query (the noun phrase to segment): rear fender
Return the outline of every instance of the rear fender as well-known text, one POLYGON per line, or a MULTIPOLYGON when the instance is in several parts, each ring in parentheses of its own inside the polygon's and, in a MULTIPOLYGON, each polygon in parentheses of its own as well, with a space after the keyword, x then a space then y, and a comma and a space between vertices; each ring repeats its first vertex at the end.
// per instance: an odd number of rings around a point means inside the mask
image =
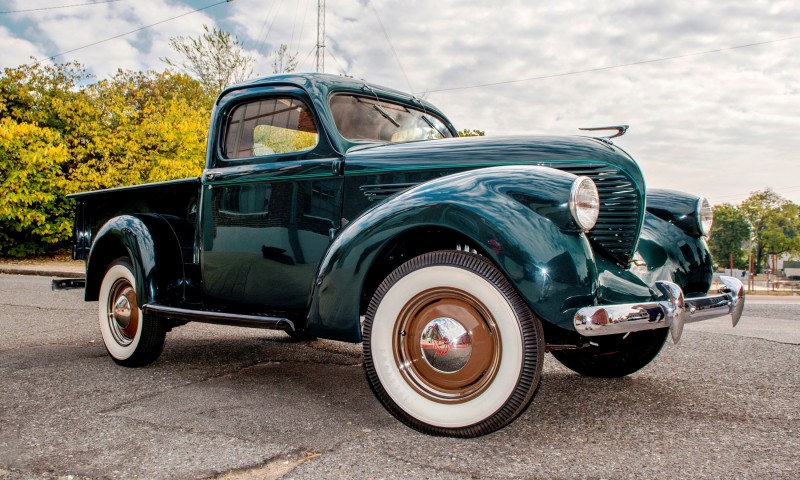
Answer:
POLYGON ((307 331, 321 337, 357 342, 361 340, 360 318, 360 300, 366 277, 392 240, 410 231, 434 228, 456 232, 468 239, 501 270, 540 319, 570 327, 571 318, 564 319, 563 311, 591 303, 596 290, 596 270, 588 240, 575 224, 569 211, 568 200, 575 175, 546 167, 526 166, 504 166, 468 171, 441 178, 415 187, 386 200, 347 225, 334 240, 322 261, 315 280, 307 331))
POLYGON ((131 258, 136 284, 144 288, 137 288, 137 298, 139 305, 167 299, 173 296, 179 298, 184 294, 182 290, 184 275, 182 254, 179 241, 173 228, 165 218, 156 214, 137 214, 114 217, 104 224, 99 230, 92 245, 87 264, 85 300, 90 301, 98 300, 100 285, 106 270, 112 261, 122 255, 131 258))

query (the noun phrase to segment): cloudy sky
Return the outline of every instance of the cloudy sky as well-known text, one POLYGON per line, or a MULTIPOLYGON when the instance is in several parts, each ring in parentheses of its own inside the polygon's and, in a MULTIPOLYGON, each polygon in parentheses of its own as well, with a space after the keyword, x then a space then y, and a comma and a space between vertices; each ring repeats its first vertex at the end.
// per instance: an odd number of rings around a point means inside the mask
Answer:
MULTIPOLYGON (((488 134, 578 134, 578 127, 630 124, 629 132, 616 141, 640 162, 650 187, 677 189, 708 196, 712 203, 739 203, 753 191, 770 187, 788 199, 800 204, 800 7, 799 1, 619 0, 612 2, 565 0, 514 1, 455 1, 327 0, 325 72, 343 73, 424 96, 445 111, 457 127, 485 130, 488 134)), ((79 61, 100 79, 120 69, 164 69, 159 57, 174 56, 167 43, 171 36, 199 36, 205 23, 235 33, 257 60, 255 73, 271 74, 272 52, 283 42, 297 55, 301 72, 315 70, 317 0, 111 0, 0 0, 0 66, 5 68, 57 56, 55 62, 79 61), (96 45, 79 48, 160 22, 164 22, 96 45)))

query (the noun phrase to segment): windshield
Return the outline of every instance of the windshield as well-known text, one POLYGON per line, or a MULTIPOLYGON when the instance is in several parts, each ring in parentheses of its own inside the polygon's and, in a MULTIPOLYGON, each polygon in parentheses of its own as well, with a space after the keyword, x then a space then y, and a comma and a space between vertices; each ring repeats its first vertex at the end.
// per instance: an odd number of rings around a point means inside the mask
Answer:
POLYGON ((408 106, 367 97, 340 94, 332 97, 330 101, 330 105, 336 126, 342 136, 349 140, 356 141, 404 142, 410 141, 448 138, 453 136, 440 118, 429 113, 408 106))

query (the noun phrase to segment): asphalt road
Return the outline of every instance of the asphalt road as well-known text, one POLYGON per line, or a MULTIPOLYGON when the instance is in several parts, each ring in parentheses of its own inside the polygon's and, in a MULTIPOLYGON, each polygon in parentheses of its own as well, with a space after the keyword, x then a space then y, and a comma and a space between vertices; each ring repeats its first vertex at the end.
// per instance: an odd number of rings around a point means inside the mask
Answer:
POLYGON ((628 378, 611 380, 587 379, 572 373, 547 354, 542 384, 529 410, 510 426, 494 434, 473 440, 435 438, 416 433, 393 419, 372 396, 364 377, 359 346, 330 342, 290 343, 283 333, 192 324, 169 333, 166 349, 159 361, 144 369, 119 368, 106 356, 97 325, 96 303, 83 303, 81 291, 49 291, 49 278, 0 274, 0 478, 174 478, 179 479, 338 478, 800 478, 800 303, 748 303, 739 329, 731 330, 722 320, 688 325, 679 345, 668 345, 654 363, 628 378))

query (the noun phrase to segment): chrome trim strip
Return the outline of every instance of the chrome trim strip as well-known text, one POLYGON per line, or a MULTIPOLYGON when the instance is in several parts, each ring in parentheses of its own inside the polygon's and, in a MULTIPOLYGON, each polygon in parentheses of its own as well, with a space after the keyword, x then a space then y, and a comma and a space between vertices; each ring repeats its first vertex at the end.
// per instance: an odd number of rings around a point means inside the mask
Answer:
POLYGON ((674 342, 678 343, 685 322, 694 322, 731 314, 732 324, 735 327, 741 317, 745 301, 744 285, 736 278, 723 276, 719 278, 724 285, 718 293, 701 297, 685 298, 680 287, 673 282, 663 281, 656 282, 656 286, 663 294, 663 300, 633 304, 609 305, 586 307, 579 309, 574 316, 574 324, 578 333, 586 337, 617 334, 669 327, 674 342))

